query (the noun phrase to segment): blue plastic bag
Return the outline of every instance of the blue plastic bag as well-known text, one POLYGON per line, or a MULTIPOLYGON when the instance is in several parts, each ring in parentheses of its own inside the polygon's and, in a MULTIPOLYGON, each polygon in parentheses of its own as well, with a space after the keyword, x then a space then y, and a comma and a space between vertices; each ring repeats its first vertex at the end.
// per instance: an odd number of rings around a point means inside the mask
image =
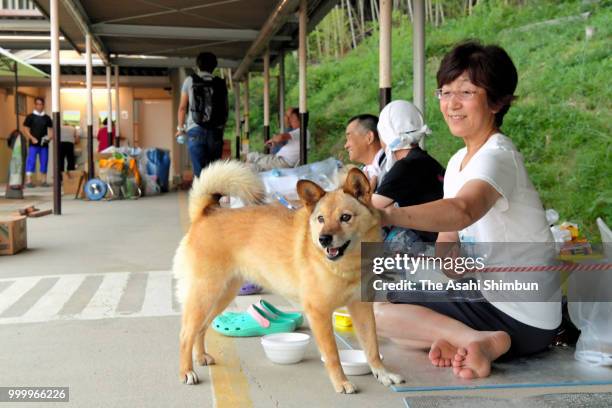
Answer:
POLYGON ((170 152, 167 150, 156 148, 152 148, 145 151, 147 162, 146 167, 146 171, 148 175, 156 176, 159 185, 162 192, 169 192, 169 181, 170 159, 170 152))

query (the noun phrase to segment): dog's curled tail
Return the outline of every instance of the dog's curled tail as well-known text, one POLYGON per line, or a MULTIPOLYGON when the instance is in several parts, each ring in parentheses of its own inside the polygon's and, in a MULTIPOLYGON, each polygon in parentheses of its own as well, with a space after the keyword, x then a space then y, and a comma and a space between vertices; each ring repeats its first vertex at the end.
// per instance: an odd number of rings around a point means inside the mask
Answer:
POLYGON ((245 164, 237 161, 232 160, 230 161, 216 161, 202 171, 199 178, 194 178, 189 198, 189 213, 191 222, 195 221, 204 215, 207 208, 213 205, 218 205, 219 199, 223 196, 229 196, 238 198, 246 204, 251 204, 263 201, 265 194, 265 188, 259 176, 255 173, 245 164))

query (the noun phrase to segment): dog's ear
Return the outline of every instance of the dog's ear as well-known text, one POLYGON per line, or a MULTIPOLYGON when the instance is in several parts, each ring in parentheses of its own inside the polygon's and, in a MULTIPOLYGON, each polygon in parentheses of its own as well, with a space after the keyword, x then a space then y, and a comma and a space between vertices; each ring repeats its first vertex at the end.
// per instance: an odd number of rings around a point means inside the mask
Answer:
POLYGON ((313 182, 308 180, 299 180, 297 184, 297 191, 298 195, 304 204, 307 208, 309 212, 312 212, 314 208, 317 203, 326 193, 320 186, 313 182))
POLYGON ((352 168, 346 177, 345 182, 343 186, 343 190, 346 194, 350 194, 365 205, 370 207, 371 203, 371 193, 369 181, 363 172, 357 168, 352 168))

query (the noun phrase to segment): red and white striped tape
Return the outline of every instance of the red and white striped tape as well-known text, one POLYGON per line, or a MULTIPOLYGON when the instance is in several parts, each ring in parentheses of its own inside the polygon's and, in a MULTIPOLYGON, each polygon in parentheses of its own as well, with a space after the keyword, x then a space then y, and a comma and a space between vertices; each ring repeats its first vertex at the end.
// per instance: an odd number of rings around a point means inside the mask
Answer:
POLYGON ((521 266, 488 267, 481 269, 473 269, 469 272, 534 272, 557 271, 573 272, 574 271, 593 271, 612 270, 612 263, 594 264, 586 264, 566 263, 568 264, 556 265, 543 265, 521 266))

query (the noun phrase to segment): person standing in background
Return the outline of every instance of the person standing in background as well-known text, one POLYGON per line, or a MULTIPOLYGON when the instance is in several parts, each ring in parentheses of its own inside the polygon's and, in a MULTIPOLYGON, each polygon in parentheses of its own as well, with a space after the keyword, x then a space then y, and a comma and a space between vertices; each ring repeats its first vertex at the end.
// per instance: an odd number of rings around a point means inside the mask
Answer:
POLYGON ((37 156, 40 157, 41 186, 48 187, 47 180, 48 150, 49 142, 53 139, 52 120, 44 111, 45 104, 44 99, 40 97, 35 97, 35 107, 32 113, 27 116, 23 124, 25 136, 29 141, 28 153, 26 163, 26 187, 30 188, 34 187, 32 180, 32 176, 36 171, 37 156))
POLYGON ((73 126, 66 122, 65 121, 61 127, 60 140, 60 168, 62 172, 67 170, 68 171, 75 170, 75 155, 74 150, 75 144, 79 144, 80 138, 77 129, 73 126))
POLYGON ((97 136, 98 142, 98 147, 97 152, 101 152, 108 148, 108 147, 113 145, 114 140, 115 128, 114 123, 112 124, 112 128, 110 137, 109 138, 107 124, 108 123, 106 118, 102 121, 102 126, 98 130, 97 136))
POLYGON ((199 177, 202 170, 215 160, 221 159, 223 147, 223 138, 224 128, 227 121, 229 109, 226 83, 223 79, 212 74, 217 66, 217 57, 209 52, 202 52, 196 58, 197 72, 187 77, 184 82, 181 89, 181 97, 177 115, 178 124, 176 138, 186 133, 188 141, 188 149, 192 165, 194 176, 199 177))

